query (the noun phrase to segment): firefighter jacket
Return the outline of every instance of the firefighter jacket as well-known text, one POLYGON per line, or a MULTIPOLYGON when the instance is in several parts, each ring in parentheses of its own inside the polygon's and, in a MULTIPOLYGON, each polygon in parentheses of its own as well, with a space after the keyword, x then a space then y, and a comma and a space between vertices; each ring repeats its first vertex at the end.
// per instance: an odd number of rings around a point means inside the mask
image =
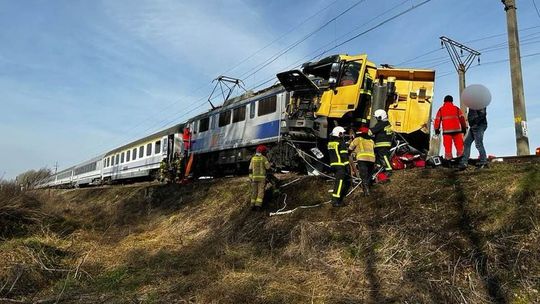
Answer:
POLYGON ((393 131, 390 124, 388 120, 378 120, 374 127, 370 128, 370 131, 374 137, 374 141, 375 143, 374 148, 382 147, 391 147, 392 143, 393 135, 393 131))
POLYGON ((374 143, 372 139, 368 139, 360 137, 356 137, 349 146, 349 150, 353 151, 355 155, 355 159, 358 161, 362 161, 375 162, 374 143))
POLYGON ((434 123, 434 129, 439 131, 442 123, 443 134, 448 134, 461 133, 466 131, 467 125, 463 114, 460 108, 456 106, 451 102, 444 102, 443 106, 438 110, 434 123))
POLYGON ((249 167, 250 174, 250 178, 255 182, 260 181, 264 181, 266 178, 266 171, 270 169, 270 163, 267 158, 263 155, 259 153, 256 153, 251 159, 249 167))
POLYGON ((330 163, 331 166, 343 166, 348 165, 348 154, 347 145, 343 141, 338 138, 333 137, 328 143, 328 148, 330 163))

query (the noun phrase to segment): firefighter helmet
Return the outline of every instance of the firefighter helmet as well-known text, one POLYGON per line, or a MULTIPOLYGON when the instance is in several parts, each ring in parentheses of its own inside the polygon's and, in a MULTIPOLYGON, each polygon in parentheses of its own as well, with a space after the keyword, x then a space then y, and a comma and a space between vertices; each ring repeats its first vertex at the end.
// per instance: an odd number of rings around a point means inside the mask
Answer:
POLYGON ((340 126, 336 126, 338 127, 334 127, 331 133, 331 135, 335 137, 339 137, 340 135, 345 133, 346 132, 344 128, 340 126))
POLYGON ((267 151, 267 147, 264 145, 259 145, 258 147, 257 145, 256 152, 258 153, 265 154, 267 151))
POLYGON ((386 111, 382 109, 379 109, 375 111, 374 116, 377 120, 383 120, 387 119, 387 115, 386 111))

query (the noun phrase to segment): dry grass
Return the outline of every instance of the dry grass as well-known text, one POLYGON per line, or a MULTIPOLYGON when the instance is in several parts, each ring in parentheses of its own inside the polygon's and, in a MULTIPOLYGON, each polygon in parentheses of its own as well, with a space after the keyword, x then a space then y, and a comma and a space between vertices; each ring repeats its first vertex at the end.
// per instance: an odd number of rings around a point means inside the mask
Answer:
MULTIPOLYGON (((366 200, 359 190, 349 197, 347 208, 333 209, 329 205, 278 217, 249 212, 247 179, 241 178, 208 181, 186 186, 142 185, 95 189, 38 191, 14 198, 18 204, 1 204, 0 209, 16 215, 23 228, 9 232, 0 246, 0 289, 0 297, 19 301, 143 303, 497 303, 533 303, 539 299, 540 281, 540 208, 539 203, 540 165, 499 164, 488 170, 455 173, 444 169, 397 171, 390 184, 377 186, 372 197, 366 200)), ((289 207, 326 201, 331 184, 321 179, 307 178, 285 189, 289 207)), ((267 210, 275 210, 281 206, 282 197, 274 196, 267 210)), ((0 216, 0 228, 5 230, 5 219, 0 216)))

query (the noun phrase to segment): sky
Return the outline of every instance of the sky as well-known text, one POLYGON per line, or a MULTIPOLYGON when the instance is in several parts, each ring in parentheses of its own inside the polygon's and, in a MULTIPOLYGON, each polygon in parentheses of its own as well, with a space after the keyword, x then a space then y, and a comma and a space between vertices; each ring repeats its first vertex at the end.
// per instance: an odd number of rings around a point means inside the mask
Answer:
MULTIPOLYGON (((327 50, 326 55, 342 53, 355 54, 366 53, 373 63, 436 69, 434 107, 438 108, 446 94, 458 96, 458 78, 445 50, 441 48, 439 37, 444 35, 482 52, 480 65, 474 63, 467 73, 467 84, 483 84, 491 91, 492 101, 488 109, 489 126, 485 136, 486 151, 493 155, 515 155, 516 151, 508 54, 505 11, 499 0, 433 0, 396 18, 390 18, 418 4, 423 0, 304 0, 298 1, 276 0, 210 0, 206 1, 152 0, 83 1, 79 0, 2 0, 0 4, 0 178, 9 179, 26 170, 58 165, 59 170, 84 161, 119 146, 187 119, 210 108, 206 101, 213 87, 212 80, 221 74, 243 79, 248 89, 263 83, 273 85, 275 74, 292 68, 327 50), (372 27, 376 28, 349 42, 334 48, 343 41, 372 27), (276 58, 272 63, 264 64, 270 58, 276 58)), ((521 0, 517 2, 525 96, 531 153, 540 144, 540 66, 540 14, 535 8, 533 0, 521 0)))

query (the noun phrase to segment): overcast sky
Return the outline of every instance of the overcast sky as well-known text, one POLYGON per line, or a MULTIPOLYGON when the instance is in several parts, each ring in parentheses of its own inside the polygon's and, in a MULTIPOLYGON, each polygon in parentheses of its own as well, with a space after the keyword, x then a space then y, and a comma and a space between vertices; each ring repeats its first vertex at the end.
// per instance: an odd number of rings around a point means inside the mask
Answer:
MULTIPOLYGON (((416 4, 421 0, 365 0, 250 77, 267 59, 287 48, 359 1, 355 0, 321 1, 254 0, 190 1, 172 0, 98 1, 34 1, 2 0, 0 6, 0 176, 11 178, 28 169, 54 166, 56 160, 61 169, 85 160, 118 146, 186 119, 209 108, 204 102, 212 88, 211 79, 223 74, 244 79, 248 88, 270 79, 278 72, 286 70, 416 4)), ((435 69, 438 75, 435 86, 435 107, 440 107, 444 94, 458 95, 457 76, 444 50, 440 49, 439 36, 445 35, 483 52, 480 66, 473 65, 467 74, 467 84, 482 83, 492 91, 493 99, 488 111, 489 126, 485 140, 488 154, 511 155, 516 153, 508 56, 505 13, 499 0, 433 0, 327 53, 367 54, 373 62, 435 69)), ((519 0, 518 11, 525 93, 532 153, 540 144, 540 55, 540 17, 531 0, 519 0)))

